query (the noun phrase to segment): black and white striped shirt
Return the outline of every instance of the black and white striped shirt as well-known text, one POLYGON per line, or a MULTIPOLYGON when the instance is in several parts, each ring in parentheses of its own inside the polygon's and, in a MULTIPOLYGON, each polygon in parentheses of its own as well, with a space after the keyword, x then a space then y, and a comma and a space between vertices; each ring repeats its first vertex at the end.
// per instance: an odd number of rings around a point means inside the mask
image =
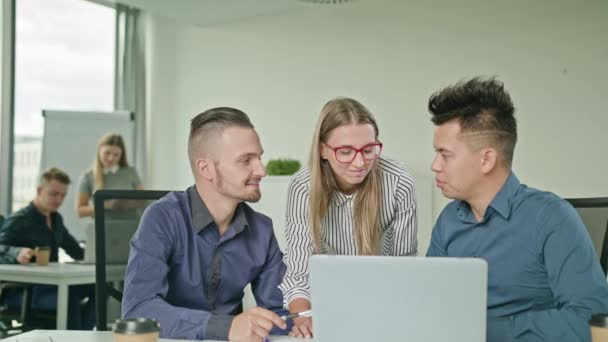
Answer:
MULTIPOLYGON (((403 163, 381 157, 378 161, 381 172, 381 210, 380 215, 382 234, 380 241, 380 254, 396 256, 415 255, 417 251, 417 224, 415 191, 414 182, 403 163)), ((304 169, 296 174, 289 184, 286 219, 286 231, 287 249, 284 259, 287 269, 284 279, 279 287, 283 293, 285 305, 297 298, 304 298, 310 301, 310 288, 308 278, 308 259, 314 252, 314 243, 312 237, 309 202, 311 182, 310 170, 304 169)), ((321 238, 321 254, 353 255, 358 254, 355 238, 353 234, 353 219, 354 195, 346 195, 338 191, 331 202, 326 217, 322 220, 323 230, 321 238)))

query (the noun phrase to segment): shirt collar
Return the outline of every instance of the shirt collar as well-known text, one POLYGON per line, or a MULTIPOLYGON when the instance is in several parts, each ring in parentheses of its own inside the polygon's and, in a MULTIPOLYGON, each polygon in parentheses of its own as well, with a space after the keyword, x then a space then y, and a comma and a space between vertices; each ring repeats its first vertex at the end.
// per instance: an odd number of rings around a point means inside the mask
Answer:
POLYGON ((505 183, 488 206, 491 207, 502 216, 506 219, 508 219, 510 215, 513 201, 513 197, 514 197, 520 184, 520 182, 513 172, 511 172, 505 183))
MULTIPOLYGON (((35 206, 33 201, 32 200, 26 208, 28 208, 26 210, 30 211, 36 219, 42 222, 46 223, 46 216, 40 212, 36 206, 35 206)), ((52 221, 54 221, 57 215, 57 213, 55 212, 51 212, 50 215, 52 221)))
MULTIPOLYGON (((492 209, 500 214, 503 218, 508 219, 510 215, 512 207, 513 198, 515 195, 520 184, 520 182, 512 171, 509 176, 501 188, 490 203, 488 209, 492 208, 492 209)), ((468 203, 460 200, 457 208, 458 216, 461 220, 474 223, 477 222, 473 215, 473 214, 468 203)), ((483 220, 485 220, 490 211, 487 209, 483 220)))
POLYGON ((342 207, 348 202, 352 200, 354 196, 354 194, 350 195, 345 194, 340 191, 335 191, 333 196, 333 200, 334 202, 337 206, 342 207))
MULTIPOLYGON (((197 191, 196 186, 193 186, 187 189, 191 210, 193 228, 197 233, 214 223, 214 220, 204 202, 197 191)), ((234 227, 235 233, 239 233, 243 231, 248 224, 244 210, 242 207, 242 202, 237 207, 230 226, 234 227)))
POLYGON ((110 174, 114 174, 118 171, 119 167, 119 165, 117 164, 115 165, 111 166, 113 167, 105 168, 103 170, 103 174, 105 175, 110 174))

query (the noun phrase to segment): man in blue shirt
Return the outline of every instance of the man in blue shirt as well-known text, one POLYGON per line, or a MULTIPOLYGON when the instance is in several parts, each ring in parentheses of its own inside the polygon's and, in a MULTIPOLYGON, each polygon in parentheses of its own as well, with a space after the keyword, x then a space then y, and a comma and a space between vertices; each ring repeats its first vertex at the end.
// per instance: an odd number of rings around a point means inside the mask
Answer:
POLYGON ((511 169, 517 134, 513 103, 502 83, 494 79, 474 78, 445 88, 432 95, 428 107, 435 125, 434 144, 436 154, 431 168, 436 174, 436 185, 446 197, 454 200, 444 208, 435 225, 427 256, 479 257, 488 261, 488 308, 487 341, 535 341, 560 342, 590 341, 589 321, 593 313, 608 312, 608 286, 585 227, 572 206, 554 194, 528 187, 520 182, 511 169))
POLYGON ((269 218, 252 210, 245 202, 257 202, 261 197, 259 182, 266 174, 261 158, 263 152, 257 133, 246 114, 237 109, 222 107, 203 112, 192 120, 188 148, 189 159, 196 184, 183 192, 172 192, 149 207, 144 214, 138 230, 132 239, 122 306, 123 317, 151 317, 159 320, 162 338, 209 339, 259 342, 268 335, 274 326, 287 329, 285 322, 274 312, 282 309, 282 295, 278 287, 285 272, 282 256, 269 218), (244 288, 250 283, 258 306, 243 312, 242 301, 244 288))

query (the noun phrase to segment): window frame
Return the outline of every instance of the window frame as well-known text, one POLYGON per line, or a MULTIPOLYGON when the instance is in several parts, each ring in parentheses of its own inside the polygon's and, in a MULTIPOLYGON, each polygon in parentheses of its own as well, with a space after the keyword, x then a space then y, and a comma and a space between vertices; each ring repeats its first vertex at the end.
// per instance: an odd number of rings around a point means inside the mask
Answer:
MULTIPOLYGON (((0 20, 1 26, 1 58, 2 77, 0 87, 0 94, 1 98, 0 107, 0 189, 7 189, 4 191, 0 191, 0 215, 9 215, 12 211, 14 174, 13 170, 14 166, 15 122, 15 57, 16 35, 16 0, 1 0, 2 11, 0 20)), ((111 8, 116 10, 117 6, 116 4, 107 0, 80 0, 86 1, 111 8)), ((118 57, 118 49, 115 49, 113 58, 114 62, 114 77, 113 92, 115 95, 116 89, 116 72, 118 57)), ((119 41, 119 31, 116 30, 114 36, 116 47, 119 41)), ((118 25, 118 16, 116 16, 115 25, 118 25)), ((116 103, 114 98, 114 108, 116 103)))

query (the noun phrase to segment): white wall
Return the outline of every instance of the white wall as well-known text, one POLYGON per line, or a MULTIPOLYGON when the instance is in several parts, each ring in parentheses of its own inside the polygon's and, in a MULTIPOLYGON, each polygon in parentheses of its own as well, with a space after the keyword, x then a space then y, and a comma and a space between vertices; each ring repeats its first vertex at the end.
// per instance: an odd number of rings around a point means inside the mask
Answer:
POLYGON ((146 28, 146 92, 147 96, 146 107, 148 111, 146 123, 146 144, 145 148, 147 168, 146 173, 146 188, 158 190, 171 190, 178 189, 176 181, 178 177, 183 178, 188 177, 182 173, 176 173, 174 166, 177 160, 176 153, 186 155, 185 144, 188 136, 174 134, 178 123, 184 125, 186 121, 184 115, 176 115, 175 102, 176 87, 175 78, 176 48, 175 44, 176 28, 174 23, 145 16, 146 28))
MULTIPOLYGON (((514 1, 490 4, 486 1, 359 0, 350 4, 313 8, 303 11, 263 17, 207 28, 182 25, 166 19, 153 18, 151 69, 150 138, 150 173, 153 188, 184 188, 192 182, 185 151, 189 120, 196 114, 213 106, 230 104, 249 113, 261 136, 267 157, 293 157, 305 162, 315 120, 321 107, 329 99, 336 96, 352 96, 368 106, 378 119, 386 154, 406 163, 416 178, 421 180, 427 200, 418 205, 433 217, 446 202, 436 190, 431 196, 432 126, 425 106, 431 92, 457 80, 477 75, 497 75, 511 91, 517 110, 520 140, 516 150, 514 170, 523 182, 558 193, 563 196, 608 196, 605 130, 608 126, 605 100, 608 96, 608 2, 599 0, 573 1, 562 0, 514 1)), ((423 223, 420 228, 421 254, 427 249, 431 223, 423 223)))

